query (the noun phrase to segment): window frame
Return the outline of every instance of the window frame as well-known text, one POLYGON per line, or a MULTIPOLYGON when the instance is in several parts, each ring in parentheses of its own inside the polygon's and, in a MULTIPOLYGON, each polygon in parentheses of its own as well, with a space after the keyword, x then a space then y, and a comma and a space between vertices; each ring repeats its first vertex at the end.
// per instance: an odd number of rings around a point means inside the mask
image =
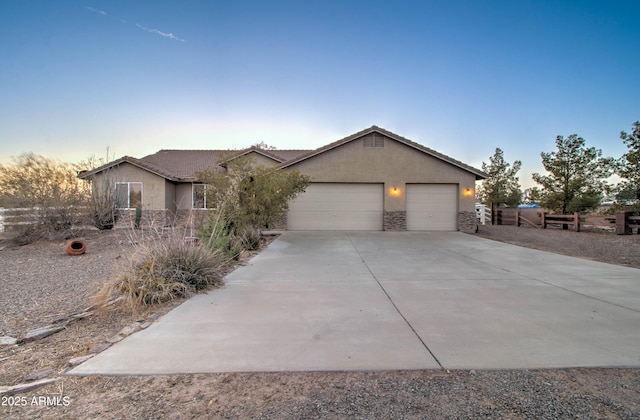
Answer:
POLYGON ((139 181, 116 181, 115 183, 116 209, 119 210, 132 210, 137 207, 131 207, 131 184, 140 184, 140 206, 142 209, 143 203, 143 182, 139 181), (119 207, 118 196, 118 185, 127 185, 127 200, 126 207, 119 207))
POLYGON ((206 210, 207 208, 207 184, 201 183, 192 183, 192 194, 191 196, 192 200, 192 204, 191 208, 194 210, 206 210), (203 188, 203 193, 202 200, 203 206, 201 207, 196 207, 195 204, 195 192, 196 186, 202 186, 203 188))

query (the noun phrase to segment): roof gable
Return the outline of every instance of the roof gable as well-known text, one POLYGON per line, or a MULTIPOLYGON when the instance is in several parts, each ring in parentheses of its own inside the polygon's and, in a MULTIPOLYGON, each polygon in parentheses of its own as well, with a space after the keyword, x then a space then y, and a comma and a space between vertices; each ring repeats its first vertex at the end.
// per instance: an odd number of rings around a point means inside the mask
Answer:
POLYGON ((373 133, 378 133, 386 137, 410 147, 442 161, 462 169, 475 175, 477 180, 488 178, 488 175, 482 171, 465 164, 462 162, 445 155, 434 150, 389 131, 383 129, 374 125, 374 126, 358 132, 339 140, 303 154, 287 161, 280 165, 280 168, 285 168, 296 164, 337 148, 348 143, 373 133))

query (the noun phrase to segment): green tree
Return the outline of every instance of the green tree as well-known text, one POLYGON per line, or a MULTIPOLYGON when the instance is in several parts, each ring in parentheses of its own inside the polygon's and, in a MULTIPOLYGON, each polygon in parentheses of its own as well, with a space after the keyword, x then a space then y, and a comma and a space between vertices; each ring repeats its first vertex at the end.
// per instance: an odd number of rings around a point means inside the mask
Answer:
MULTIPOLYGON (((622 130, 620 137, 627 147, 629 151, 623 155, 619 163, 618 169, 618 173, 622 180, 618 187, 619 191, 617 200, 624 203, 640 199, 640 121, 637 121, 633 124, 632 133, 628 134, 622 130)), ((640 206, 640 204, 636 201, 636 206, 640 206)))
POLYGON ((197 173, 196 177, 207 185, 207 204, 216 210, 216 217, 222 218, 230 230, 240 230, 244 228, 269 228, 282 217, 283 212, 287 210, 289 201, 304 191, 309 182, 309 177, 302 175, 299 171, 290 169, 284 170, 255 165, 251 157, 245 156, 226 162, 226 172, 218 170, 210 170, 197 173))
POLYGON ((490 164, 482 163, 482 170, 490 175, 478 190, 478 195, 482 203, 499 207, 511 207, 520 204, 522 194, 517 173, 520 169, 522 164, 518 159, 511 165, 505 161, 503 152, 500 148, 496 148, 494 155, 489 158, 490 164))
POLYGON ((3 206, 18 208, 29 208, 29 222, 20 229, 21 242, 25 244, 51 234, 69 237, 73 235, 73 227, 79 223, 85 215, 81 211, 86 205, 90 196, 89 185, 77 178, 78 165, 64 163, 31 153, 27 153, 13 159, 12 164, 0 165, 0 201, 3 206))
POLYGON ((557 150, 549 153, 541 152, 543 166, 549 174, 545 175, 534 173, 532 177, 534 181, 542 186, 540 193, 540 205, 552 211, 564 214, 594 209, 599 205, 603 195, 609 188, 606 180, 613 172, 615 165, 613 158, 602 157, 602 151, 593 147, 587 148, 584 139, 573 134, 566 138, 557 135, 556 142, 557 150))

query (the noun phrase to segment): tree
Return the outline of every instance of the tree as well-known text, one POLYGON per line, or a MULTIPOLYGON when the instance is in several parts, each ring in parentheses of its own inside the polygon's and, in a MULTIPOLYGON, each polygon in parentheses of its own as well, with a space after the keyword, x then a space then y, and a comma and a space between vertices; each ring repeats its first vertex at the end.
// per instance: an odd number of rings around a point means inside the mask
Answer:
POLYGON ((29 222, 21 228, 21 243, 25 244, 41 238, 48 234, 58 234, 68 237, 73 235, 73 227, 79 223, 83 215, 80 211, 86 205, 90 192, 87 184, 77 178, 78 165, 64 163, 31 153, 27 153, 13 159, 13 163, 6 165, 0 165, 0 201, 4 206, 20 208, 29 208, 29 222))
POLYGON ((593 209, 599 205, 603 194, 609 187, 606 180, 612 173, 615 166, 613 158, 602 157, 602 152, 598 149, 585 147, 585 140, 574 133, 566 138, 557 135, 556 142, 557 151, 541 154, 543 166, 550 175, 533 174, 533 180, 542 186, 540 193, 540 202, 541 206, 558 213, 565 214, 593 209))
POLYGON ((478 192, 479 197, 484 204, 500 207, 507 207, 516 206, 520 203, 522 195, 519 182, 519 178, 516 176, 522 165, 521 161, 517 160, 511 165, 504 160, 503 152, 500 148, 496 148, 494 155, 489 158, 490 162, 487 166, 483 161, 482 170, 490 175, 483 183, 478 192))
POLYGON ((623 180, 618 186, 619 191, 618 196, 618 201, 625 203, 640 200, 640 121, 637 121, 633 124, 632 133, 628 134, 622 130, 620 137, 627 147, 629 151, 623 155, 619 163, 618 170, 618 174, 623 180))
POLYGON ((229 231, 238 231, 245 228, 268 228, 278 221, 288 206, 288 202, 304 191, 309 182, 309 177, 302 175, 299 171, 290 169, 284 170, 255 165, 251 157, 245 156, 226 162, 227 168, 226 173, 218 170, 210 170, 197 173, 196 177, 207 185, 207 204, 216 209, 216 217, 222 217, 229 231))

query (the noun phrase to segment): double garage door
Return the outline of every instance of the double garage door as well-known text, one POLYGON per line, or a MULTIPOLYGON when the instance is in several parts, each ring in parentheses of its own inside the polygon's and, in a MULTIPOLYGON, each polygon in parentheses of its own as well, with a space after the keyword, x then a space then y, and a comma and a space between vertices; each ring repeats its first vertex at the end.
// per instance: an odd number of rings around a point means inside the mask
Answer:
MULTIPOLYGON (((290 204, 287 219, 288 230, 383 230, 384 194, 384 184, 315 183, 311 183, 305 192, 290 204)), ((457 186, 453 184, 408 184, 406 190, 407 230, 427 230, 452 231, 457 229, 457 186)))

